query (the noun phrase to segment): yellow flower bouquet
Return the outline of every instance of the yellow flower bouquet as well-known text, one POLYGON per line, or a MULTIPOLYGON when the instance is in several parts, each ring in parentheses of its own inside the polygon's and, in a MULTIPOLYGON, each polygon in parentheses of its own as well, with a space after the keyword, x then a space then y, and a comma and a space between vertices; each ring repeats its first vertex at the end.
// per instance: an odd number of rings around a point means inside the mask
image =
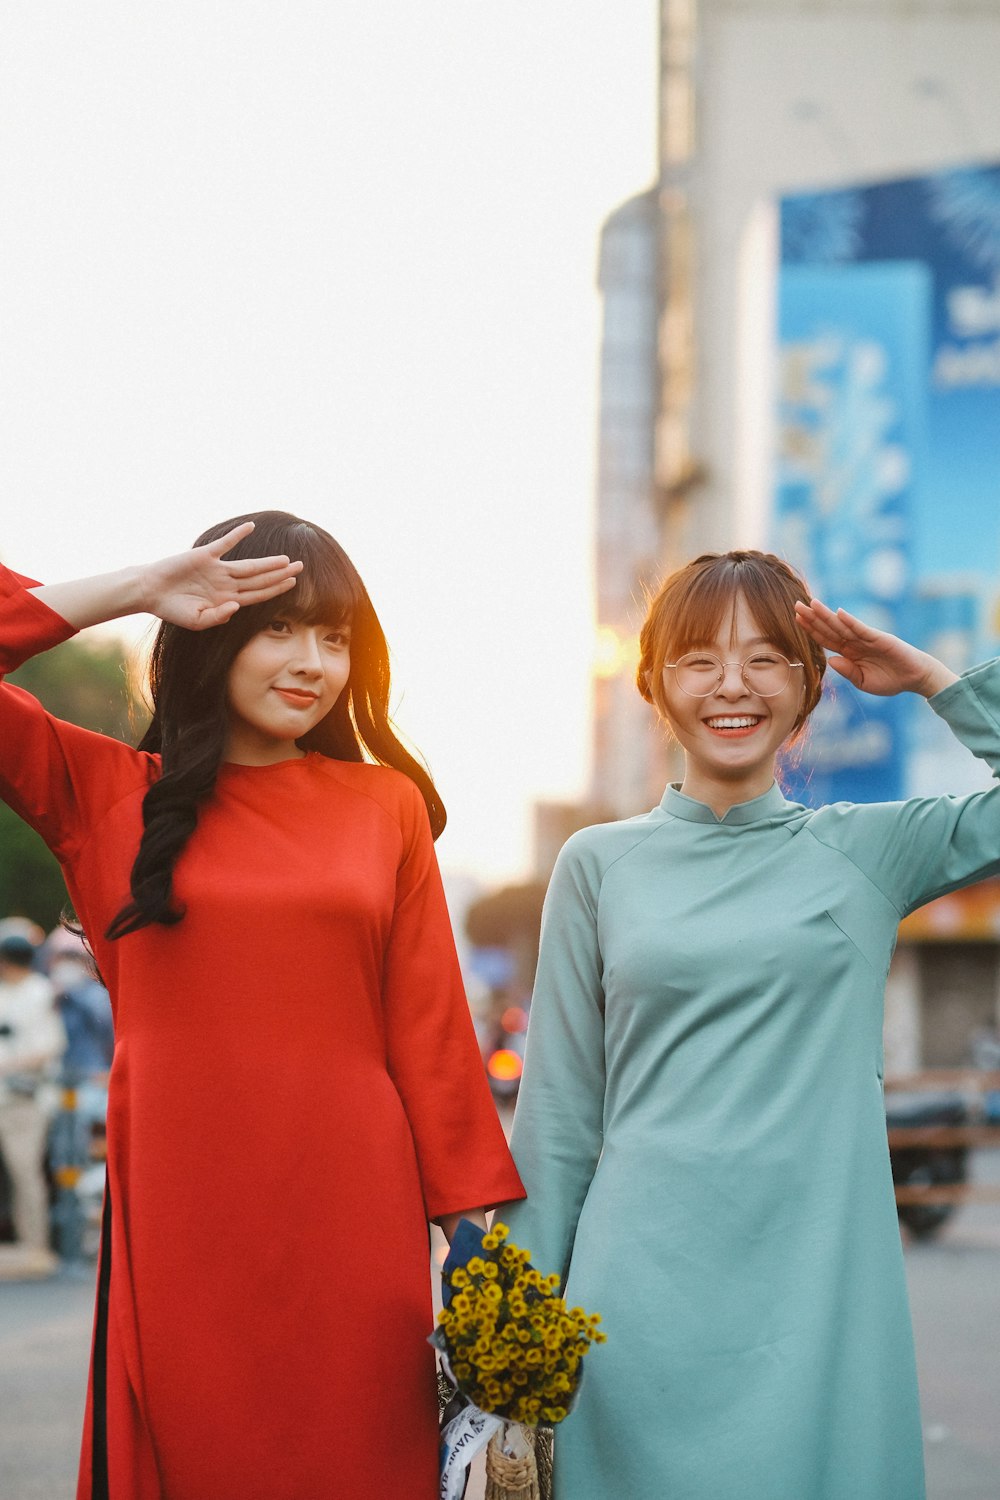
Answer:
POLYGON ((599 1315, 568 1306, 559 1292, 560 1277, 542 1275, 530 1264, 529 1253, 510 1242, 507 1227, 497 1222, 488 1233, 462 1219, 442 1271, 445 1303, 430 1341, 441 1351, 442 1365, 466 1403, 443 1429, 441 1500, 461 1496, 470 1459, 496 1434, 504 1450, 515 1457, 531 1449, 519 1427, 555 1426, 569 1414, 582 1374, 582 1361, 592 1344, 604 1341, 599 1315))

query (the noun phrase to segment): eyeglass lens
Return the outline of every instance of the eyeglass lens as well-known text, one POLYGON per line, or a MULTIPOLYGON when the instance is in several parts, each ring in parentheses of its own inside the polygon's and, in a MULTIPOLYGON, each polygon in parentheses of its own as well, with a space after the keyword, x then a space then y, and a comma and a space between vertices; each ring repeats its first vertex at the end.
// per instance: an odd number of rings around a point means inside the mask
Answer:
MULTIPOLYGON (((789 680, 790 663, 782 654, 774 652, 759 652, 746 659, 741 665, 742 679, 748 690, 762 697, 773 696, 781 692, 789 680)), ((676 681, 679 688, 693 697, 709 696, 724 679, 725 666, 717 657, 704 653, 688 653, 675 664, 676 681)))

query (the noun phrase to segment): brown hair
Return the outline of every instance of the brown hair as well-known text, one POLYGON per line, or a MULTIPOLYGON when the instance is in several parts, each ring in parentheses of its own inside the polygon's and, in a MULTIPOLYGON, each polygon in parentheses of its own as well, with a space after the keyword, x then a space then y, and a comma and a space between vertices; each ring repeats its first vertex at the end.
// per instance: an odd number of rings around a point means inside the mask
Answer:
POLYGON ((793 731, 793 738, 798 735, 820 698, 826 665, 825 652, 798 624, 794 610, 795 600, 809 601, 810 593, 804 580, 788 563, 773 554, 750 550, 704 554, 668 576, 650 602, 640 635, 640 657, 636 683, 643 698, 654 705, 664 717, 668 717, 663 689, 663 664, 714 640, 722 619, 733 607, 738 596, 742 595, 766 639, 790 659, 803 662, 804 697, 793 731))

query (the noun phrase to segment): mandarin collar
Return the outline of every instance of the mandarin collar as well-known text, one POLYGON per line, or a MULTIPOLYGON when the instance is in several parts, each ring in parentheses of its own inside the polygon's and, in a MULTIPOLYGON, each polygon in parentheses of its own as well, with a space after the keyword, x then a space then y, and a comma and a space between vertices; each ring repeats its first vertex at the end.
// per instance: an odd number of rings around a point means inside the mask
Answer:
POLYGON ((756 798, 731 806, 721 820, 709 806, 688 796, 681 791, 678 783, 668 784, 660 805, 664 811, 685 821, 718 826, 730 826, 750 824, 781 813, 790 806, 775 781, 766 792, 756 798))

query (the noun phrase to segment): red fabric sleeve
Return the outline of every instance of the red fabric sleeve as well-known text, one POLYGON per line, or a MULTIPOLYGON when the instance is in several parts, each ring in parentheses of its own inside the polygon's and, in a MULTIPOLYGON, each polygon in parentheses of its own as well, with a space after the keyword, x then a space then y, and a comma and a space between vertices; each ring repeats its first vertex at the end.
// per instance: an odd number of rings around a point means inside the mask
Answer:
POLYGON ((388 1043, 388 1067, 404 1104, 414 1138, 427 1212, 430 1218, 525 1196, 507 1146, 487 1083, 469 1011, 425 806, 417 788, 408 782, 412 792, 403 816, 404 853, 398 875, 395 911, 383 969, 383 991, 388 1043))
POLYGON ((76 634, 76 628, 63 619, 29 591, 37 585, 36 581, 18 574, 0 564, 0 677, 14 670, 33 655, 41 653, 76 634))
MULTIPOLYGON (((49 715, 31 695, 10 684, 0 684, 0 798, 40 834, 60 860, 67 861, 105 810, 149 777, 148 758, 113 738, 82 729, 49 715)), ((34 582, 0 565, 0 676, 76 634, 76 629, 29 591, 34 582)))

